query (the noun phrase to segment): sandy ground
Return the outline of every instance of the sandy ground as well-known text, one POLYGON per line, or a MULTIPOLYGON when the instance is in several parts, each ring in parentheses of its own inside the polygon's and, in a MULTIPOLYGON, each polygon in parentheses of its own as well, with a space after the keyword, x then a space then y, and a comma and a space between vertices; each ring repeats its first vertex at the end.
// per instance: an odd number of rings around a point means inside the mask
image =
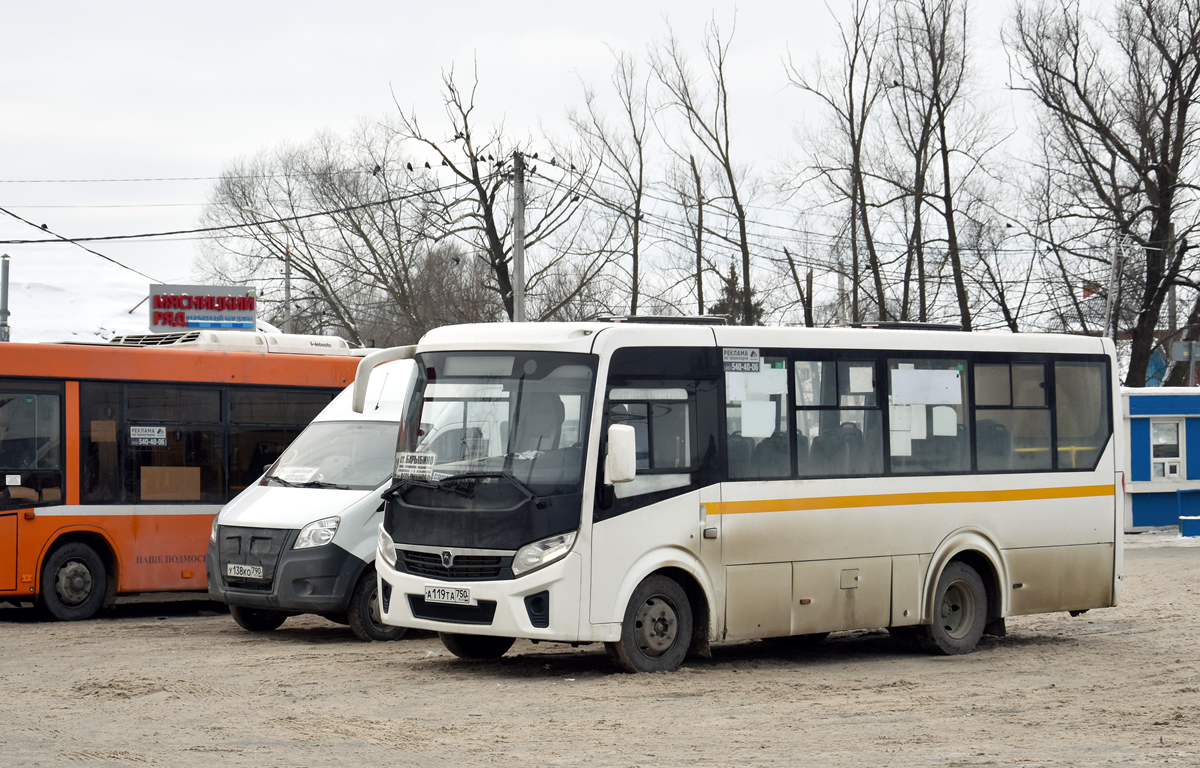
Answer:
POLYGON ((1061 614, 1010 619, 1007 638, 986 638, 972 655, 944 659, 898 652, 882 632, 840 633, 815 648, 796 651, 757 641, 717 646, 711 662, 689 662, 674 675, 617 674, 599 645, 576 649, 520 642, 498 662, 467 662, 448 655, 434 635, 419 632, 394 643, 360 644, 347 629, 315 617, 295 617, 271 635, 248 635, 213 603, 190 598, 125 601, 107 618, 78 624, 40 624, 29 609, 0 608, 0 765, 139 764, 170 766, 694 766, 983 766, 1200 765, 1200 541, 1161 534, 1128 537, 1123 605, 1074 618, 1061 614))

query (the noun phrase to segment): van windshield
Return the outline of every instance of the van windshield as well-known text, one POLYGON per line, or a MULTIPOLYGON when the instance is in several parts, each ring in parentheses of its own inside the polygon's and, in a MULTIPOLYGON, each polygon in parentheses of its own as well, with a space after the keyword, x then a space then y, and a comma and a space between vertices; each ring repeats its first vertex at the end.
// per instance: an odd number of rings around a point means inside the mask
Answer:
POLYGON ((399 424, 386 422, 315 422, 305 429, 266 473, 265 482, 292 487, 370 490, 378 487, 391 477, 396 445, 399 433, 399 424))

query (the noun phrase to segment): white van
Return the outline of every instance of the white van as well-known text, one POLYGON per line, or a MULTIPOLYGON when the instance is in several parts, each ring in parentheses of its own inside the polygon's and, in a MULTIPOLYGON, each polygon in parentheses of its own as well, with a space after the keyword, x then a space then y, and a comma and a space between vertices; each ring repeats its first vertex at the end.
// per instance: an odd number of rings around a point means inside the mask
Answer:
MULTIPOLYGON (((215 519, 206 555, 209 595, 229 605, 235 622, 248 631, 261 632, 277 629, 291 615, 312 613, 347 625, 363 640, 393 640, 406 630, 381 623, 375 567, 376 544, 384 507, 381 494, 390 484, 401 422, 415 382, 415 364, 410 359, 380 363, 370 377, 364 402, 355 407, 353 385, 337 396, 292 443, 260 479, 223 507, 215 519)), ((359 373, 376 365, 369 356, 360 364, 359 373)))

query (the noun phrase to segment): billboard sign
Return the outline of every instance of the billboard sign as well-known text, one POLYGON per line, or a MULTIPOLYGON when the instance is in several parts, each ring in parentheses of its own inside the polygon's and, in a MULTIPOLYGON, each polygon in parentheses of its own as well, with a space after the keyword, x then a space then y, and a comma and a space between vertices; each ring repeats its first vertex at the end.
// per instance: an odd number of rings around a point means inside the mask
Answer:
POLYGON ((256 326, 256 289, 243 286, 209 286, 155 285, 150 285, 149 315, 149 327, 152 332, 169 332, 184 329, 214 329, 254 331, 256 326))

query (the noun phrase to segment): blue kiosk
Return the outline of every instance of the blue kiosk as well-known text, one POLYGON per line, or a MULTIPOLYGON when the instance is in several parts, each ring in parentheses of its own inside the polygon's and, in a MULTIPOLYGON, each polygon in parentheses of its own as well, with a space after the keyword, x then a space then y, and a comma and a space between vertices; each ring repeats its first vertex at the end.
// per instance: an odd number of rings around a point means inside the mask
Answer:
POLYGON ((1168 526, 1180 526, 1183 535, 1198 535, 1197 526, 1200 521, 1200 388, 1149 387, 1122 389, 1123 410, 1129 445, 1125 460, 1126 491, 1125 496, 1125 531, 1134 532, 1168 526))

